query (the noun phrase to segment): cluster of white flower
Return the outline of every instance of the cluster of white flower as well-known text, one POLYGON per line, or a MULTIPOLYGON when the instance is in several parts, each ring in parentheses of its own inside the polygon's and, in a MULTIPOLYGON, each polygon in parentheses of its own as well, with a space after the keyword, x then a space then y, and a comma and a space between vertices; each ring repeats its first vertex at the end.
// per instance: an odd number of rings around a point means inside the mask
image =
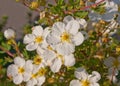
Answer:
MULTIPOLYGON (((18 56, 14 58, 14 63, 8 66, 7 71, 7 76, 17 85, 23 83, 21 82, 26 82, 26 86, 36 86, 34 85, 40 86, 44 83, 46 79, 45 75, 47 71, 46 67, 49 67, 52 72, 55 73, 59 72, 62 66, 63 65, 67 67, 75 66, 74 65, 76 60, 73 53, 75 52, 75 47, 80 45, 88 38, 88 34, 84 31, 82 31, 83 29, 87 27, 87 23, 85 19, 74 18, 71 16, 66 16, 63 20, 63 22, 55 22, 52 27, 48 27, 44 28, 43 27, 39 25, 32 28, 32 33, 28 34, 26 34, 23 40, 23 43, 26 44, 26 50, 31 51, 36 51, 37 55, 35 55, 33 59, 25 61, 24 57, 18 56)), ((120 17, 119 8, 120 0, 95 0, 95 2, 91 2, 91 0, 89 0, 85 2, 85 6, 89 6, 96 3, 102 2, 100 6, 104 9, 100 13, 90 8, 87 9, 89 12, 88 16, 90 21, 94 24, 102 20, 110 24, 106 25, 105 26, 105 30, 101 31, 102 33, 103 31, 102 35, 108 35, 111 37, 117 30, 113 28, 117 28, 120 23, 120 17), (110 31, 115 30, 112 32, 110 31)), ((101 78, 101 76, 97 71, 93 71, 92 74, 88 74, 85 69, 81 67, 81 68, 76 69, 75 73, 74 74, 77 79, 73 80, 70 82, 70 86, 99 86, 98 82, 101 78)), ((118 75, 120 68, 120 57, 117 58, 111 57, 104 59, 104 63, 108 68, 108 77, 112 82, 117 83, 118 80, 117 80, 116 76, 118 75)), ((9 29, 4 32, 4 36, 9 40, 10 39, 15 38, 15 33, 13 30, 9 29)), ((98 42, 102 43, 101 42, 101 38, 98 42)), ((118 86, 120 86, 120 82, 119 81, 118 86)))
POLYGON ((27 44, 26 48, 29 52, 30 51, 36 50, 38 54, 43 56, 43 58, 48 66, 50 66, 51 71, 55 73, 55 72, 59 72, 60 69, 63 64, 66 66, 73 66, 75 63, 75 59, 73 53, 75 50, 75 46, 77 46, 83 43, 84 39, 84 38, 83 34, 79 31, 79 29, 85 27, 85 25, 87 25, 86 21, 83 19, 78 20, 73 18, 74 17, 68 16, 64 18, 63 22, 58 22, 54 23, 52 27, 48 27, 44 29, 40 26, 37 26, 33 27, 33 29, 32 34, 26 34, 24 38, 24 43, 27 44))
POLYGON ((120 85, 120 81, 118 84, 119 79, 118 81, 116 77, 118 75, 120 68, 120 57, 116 58, 114 57, 108 57, 110 58, 106 58, 104 61, 104 64, 109 68, 108 71, 108 79, 110 79, 110 81, 114 82, 112 83, 117 83, 118 85, 119 86, 120 85))
MULTIPOLYGON (((33 60, 29 60, 25 61, 22 57, 19 57, 19 56, 14 59, 14 64, 12 64, 8 67, 7 72, 8 77, 12 78, 14 83, 16 84, 20 84, 20 83, 24 82, 28 83, 25 85, 29 86, 33 86, 36 85, 40 86, 41 85, 45 82, 45 75, 46 71, 45 67, 48 65, 53 73, 59 72, 60 69, 62 65, 64 65, 68 67, 73 66, 75 63, 75 59, 73 54, 75 50, 75 46, 77 46, 83 43, 84 39, 85 41, 83 34, 79 31, 81 28, 85 28, 87 25, 86 21, 83 19, 74 19, 73 17, 69 16, 68 16, 64 18, 63 22, 58 22, 54 23, 52 27, 48 27, 44 29, 39 25, 40 26, 34 26, 32 29, 32 33, 30 34, 26 34, 23 41, 26 45, 26 50, 31 51, 37 50, 36 51, 38 55, 35 56, 33 60)), ((8 30, 6 30, 4 34, 7 39, 10 38, 12 38, 14 34, 10 34, 8 30), (9 35, 11 36, 8 36, 9 35)), ((15 32, 14 31, 10 29, 9 30, 13 33, 15 32)))
POLYGON ((97 83, 101 78, 100 74, 98 72, 94 71, 93 70, 92 74, 88 74, 85 69, 81 67, 81 68, 76 69, 76 70, 74 74, 77 79, 75 80, 73 80, 70 82, 70 86, 99 86, 99 84, 97 83))
POLYGON ((18 56, 19 57, 15 57, 14 62, 14 64, 12 64, 8 67, 7 72, 7 76, 12 79, 15 84, 17 85, 23 82, 23 81, 26 82, 26 86, 32 86, 36 85, 41 86, 45 81, 45 74, 46 72, 45 65, 41 64, 42 65, 38 65, 41 61, 42 60, 38 60, 38 59, 34 61, 30 60, 25 61, 23 58, 18 56))

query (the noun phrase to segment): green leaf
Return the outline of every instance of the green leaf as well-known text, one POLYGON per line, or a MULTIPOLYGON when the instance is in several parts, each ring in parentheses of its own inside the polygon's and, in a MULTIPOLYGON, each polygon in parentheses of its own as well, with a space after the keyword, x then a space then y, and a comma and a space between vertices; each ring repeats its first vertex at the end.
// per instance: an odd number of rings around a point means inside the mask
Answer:
POLYGON ((11 48, 11 46, 10 45, 3 42, 1 44, 5 49, 10 50, 11 48))
POLYGON ((80 0, 69 0, 69 2, 72 6, 73 5, 79 4, 80 0))
POLYGON ((39 5, 41 6, 45 6, 46 4, 46 0, 38 0, 39 5))
POLYGON ((64 3, 65 5, 64 0, 58 0, 57 3, 59 5, 64 5, 64 3))
POLYGON ((88 14, 88 12, 86 11, 81 11, 77 12, 73 15, 78 17, 81 18, 85 18, 88 14))

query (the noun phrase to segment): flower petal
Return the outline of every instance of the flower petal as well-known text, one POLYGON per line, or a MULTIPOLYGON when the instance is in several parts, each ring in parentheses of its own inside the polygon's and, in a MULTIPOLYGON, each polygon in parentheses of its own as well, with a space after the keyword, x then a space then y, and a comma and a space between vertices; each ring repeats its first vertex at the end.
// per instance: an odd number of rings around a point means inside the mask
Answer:
POLYGON ((45 50, 39 46, 38 46, 36 50, 37 54, 41 55, 42 54, 43 54, 45 50))
POLYGON ((40 77, 37 79, 38 81, 37 85, 40 86, 45 82, 45 76, 41 76, 43 77, 40 77))
POLYGON ((112 67, 113 63, 115 59, 116 58, 110 57, 104 60, 104 64, 108 67, 112 67))
POLYGON ((81 86, 79 80, 73 80, 70 82, 70 86, 81 86))
POLYGON ((60 42, 60 40, 61 42, 60 37, 55 36, 55 35, 51 33, 47 36, 46 40, 48 44, 53 45, 54 45, 60 42))
POLYGON ((33 34, 29 34, 25 35, 25 36, 23 40, 23 43, 26 44, 30 43, 34 41, 35 37, 33 34))
POLYGON ((54 24, 53 25, 52 29, 53 27, 52 31, 52 35, 53 34, 57 36, 60 36, 62 32, 63 33, 65 30, 65 24, 61 22, 57 22, 54 24))
POLYGON ((25 60, 21 57, 17 56, 14 60, 15 65, 17 65, 19 67, 23 67, 25 64, 25 60))
POLYGON ((15 31, 14 30, 9 28, 10 29, 8 29, 4 31, 4 35, 6 39, 14 38, 15 36, 15 31))
POLYGON ((70 21, 75 19, 71 16, 69 15, 65 17, 64 16, 63 22, 66 24, 70 21))
POLYGON ((33 68, 33 63, 32 65, 33 61, 31 60, 27 60, 25 64, 24 68, 26 72, 32 72, 33 68))
POLYGON ((88 78, 88 74, 85 69, 81 67, 82 68, 77 68, 74 74, 76 78, 80 79, 85 80, 88 78))
POLYGON ((34 42, 31 43, 26 46, 26 50, 31 51, 35 50, 36 48, 37 50, 38 44, 36 43, 32 43, 34 42))
POLYGON ((67 24, 65 29, 70 33, 74 35, 77 33, 80 27, 80 23, 79 25, 78 21, 74 20, 70 20, 72 21, 68 22, 68 24, 67 24))
POLYGON ((78 32, 73 38, 72 40, 75 45, 77 46, 83 43, 84 39, 84 37, 82 33, 80 32, 78 32))
POLYGON ((101 78, 101 75, 96 71, 93 71, 91 76, 90 74, 90 81, 94 83, 94 82, 98 82, 101 78))
POLYGON ((21 83, 22 83, 23 79, 22 75, 20 74, 13 77, 13 82, 17 85, 21 83))
POLYGON ((59 72, 60 69, 62 64, 61 59, 56 58, 53 63, 50 67, 51 71, 55 73, 58 72, 59 72))
POLYGON ((47 61, 48 60, 52 61, 56 56, 55 52, 51 50, 46 50, 43 54, 45 60, 47 61))
POLYGON ((29 80, 26 85, 27 86, 35 86, 37 84, 37 80, 33 78, 34 79, 29 80))
POLYGON ((25 72, 23 75, 23 81, 25 82, 29 81, 31 77, 31 73, 29 72, 25 72))
POLYGON ((12 64, 8 66, 7 70, 7 74, 8 78, 10 76, 14 77, 17 73, 18 75, 18 67, 16 65, 12 64))
POLYGON ((41 36, 43 33, 43 29, 40 25, 38 26, 33 27, 32 35, 33 34, 37 36, 41 36))
POLYGON ((68 55, 74 52, 75 50, 75 46, 73 44, 67 43, 61 43, 57 45, 56 48, 57 52, 60 54, 64 55, 68 55))
POLYGON ((90 86, 101 86, 97 83, 91 83, 90 86))
POLYGON ((76 20, 79 22, 80 26, 80 28, 86 28, 87 27, 87 23, 85 19, 81 19, 77 18, 76 20))
POLYGON ((67 66, 73 66, 75 63, 75 59, 73 54, 68 55, 64 56, 65 63, 63 63, 67 66))
POLYGON ((51 29, 50 27, 46 27, 43 32, 43 37, 46 38, 49 33, 50 33, 51 29))
POLYGON ((94 12, 90 12, 88 16, 92 21, 97 21, 101 19, 101 15, 98 14, 94 12))

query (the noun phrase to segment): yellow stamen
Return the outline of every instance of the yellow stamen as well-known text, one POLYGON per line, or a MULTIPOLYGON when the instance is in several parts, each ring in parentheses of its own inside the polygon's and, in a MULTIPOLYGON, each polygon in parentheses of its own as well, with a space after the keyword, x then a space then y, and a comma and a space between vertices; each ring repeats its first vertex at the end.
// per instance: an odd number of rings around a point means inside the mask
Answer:
POLYGON ((19 67, 18 69, 18 73, 19 73, 23 74, 25 70, 24 69, 23 67, 19 67))
POLYGON ((49 45, 48 44, 47 49, 52 50, 54 49, 49 45))
POLYGON ((70 42, 70 34, 66 33, 68 32, 63 32, 63 35, 62 33, 61 38, 62 42, 70 42))
POLYGON ((113 66, 118 67, 120 63, 117 59, 113 62, 113 66))
POLYGON ((35 9, 39 7, 39 6, 38 2, 34 1, 30 4, 30 8, 32 9, 35 9))
POLYGON ((87 80, 83 80, 81 81, 82 85, 83 86, 89 86, 90 84, 91 83, 87 80))
POLYGON ((116 52, 120 52, 120 47, 116 47, 116 52))
POLYGON ((63 61, 61 62, 64 63, 64 60, 63 55, 57 53, 57 58, 59 58, 63 61))
POLYGON ((41 76, 45 75, 46 71, 46 69, 45 68, 41 68, 38 72, 38 75, 41 76))
POLYGON ((31 78, 35 78, 39 75, 36 73, 34 74, 33 75, 32 73, 31 78))
POLYGON ((35 38, 35 42, 38 43, 42 43, 43 39, 42 36, 39 36, 35 38))
POLYGON ((34 61, 33 59, 34 64, 38 65, 42 62, 42 58, 38 55, 36 57, 35 55, 34 61))

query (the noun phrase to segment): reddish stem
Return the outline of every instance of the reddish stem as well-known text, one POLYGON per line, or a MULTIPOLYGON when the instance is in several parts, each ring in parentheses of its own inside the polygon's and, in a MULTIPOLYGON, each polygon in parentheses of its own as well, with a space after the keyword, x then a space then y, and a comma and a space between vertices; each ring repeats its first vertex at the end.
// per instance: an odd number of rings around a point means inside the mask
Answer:
POLYGON ((0 49, 6 53, 10 56, 14 58, 14 55, 12 53, 1 46, 0 45, 0 49))
POLYGON ((106 0, 102 0, 98 2, 89 6, 86 6, 79 9, 81 10, 85 10, 94 6, 96 6, 105 1, 106 0))
POLYGON ((85 10, 94 6, 96 6, 105 1, 106 0, 102 0, 98 2, 89 6, 87 6, 83 7, 78 10, 76 9, 65 11, 63 12, 66 14, 70 14, 80 10, 85 10))

